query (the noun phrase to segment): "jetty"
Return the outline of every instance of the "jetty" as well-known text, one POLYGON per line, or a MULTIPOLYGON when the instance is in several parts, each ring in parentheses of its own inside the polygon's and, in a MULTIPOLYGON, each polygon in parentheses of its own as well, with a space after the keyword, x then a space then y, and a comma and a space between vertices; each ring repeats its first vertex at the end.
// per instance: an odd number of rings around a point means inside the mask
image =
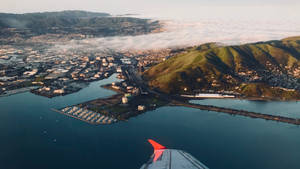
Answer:
POLYGON ((76 106, 69 106, 71 107, 66 107, 62 109, 59 110, 55 109, 51 109, 54 111, 65 115, 71 117, 85 122, 91 124, 96 125, 100 125, 116 123, 118 120, 112 117, 106 116, 96 112, 83 108, 76 106))
POLYGON ((194 104, 185 102, 177 101, 173 100, 170 104, 172 106, 181 106, 199 109, 202 110, 212 111, 217 112, 225 113, 233 115, 239 115, 253 118, 257 118, 274 121, 291 124, 298 125, 300 125, 300 119, 296 118, 292 118, 274 115, 265 114, 261 113, 253 112, 242 110, 232 109, 228 108, 220 107, 215 106, 207 105, 194 104))

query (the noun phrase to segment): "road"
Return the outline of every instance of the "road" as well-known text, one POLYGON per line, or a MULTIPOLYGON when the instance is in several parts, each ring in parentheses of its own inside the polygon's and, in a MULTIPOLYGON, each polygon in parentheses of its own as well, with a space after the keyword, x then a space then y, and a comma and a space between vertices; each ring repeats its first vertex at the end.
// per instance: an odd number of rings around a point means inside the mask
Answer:
POLYGON ((270 115, 261 113, 245 111, 246 110, 239 110, 227 108, 213 106, 205 105, 194 104, 187 102, 187 100, 183 98, 176 97, 165 94, 149 89, 148 85, 144 82, 140 75, 132 68, 127 68, 129 69, 125 69, 125 77, 126 77, 133 83, 141 89, 141 91, 147 91, 147 92, 155 95, 169 102, 171 106, 181 106, 193 108, 210 111, 219 112, 234 115, 239 115, 247 117, 264 119, 273 121, 291 124, 298 125, 300 125, 300 119, 295 118, 291 118, 280 116, 270 115))

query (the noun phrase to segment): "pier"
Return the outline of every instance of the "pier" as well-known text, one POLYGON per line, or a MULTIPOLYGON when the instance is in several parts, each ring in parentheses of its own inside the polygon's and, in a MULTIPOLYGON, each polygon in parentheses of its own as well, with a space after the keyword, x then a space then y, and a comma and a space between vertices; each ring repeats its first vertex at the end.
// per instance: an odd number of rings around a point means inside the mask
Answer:
POLYGON ((243 110, 239 110, 227 108, 213 106, 207 105, 194 104, 183 102, 173 100, 170 104, 172 106, 181 106, 199 109, 202 110, 212 111, 217 112, 225 113, 233 115, 239 115, 253 118, 257 118, 274 121, 291 124, 298 125, 300 125, 300 119, 295 118, 283 117, 284 116, 271 115, 260 113, 247 111, 243 110))
POLYGON ((85 122, 91 124, 95 125, 106 124, 111 124, 117 122, 117 119, 113 118, 108 116, 102 115, 99 113, 94 112, 87 109, 81 108, 77 106, 73 106, 69 107, 66 107, 60 110, 55 109, 51 109, 54 111, 68 116, 85 122))

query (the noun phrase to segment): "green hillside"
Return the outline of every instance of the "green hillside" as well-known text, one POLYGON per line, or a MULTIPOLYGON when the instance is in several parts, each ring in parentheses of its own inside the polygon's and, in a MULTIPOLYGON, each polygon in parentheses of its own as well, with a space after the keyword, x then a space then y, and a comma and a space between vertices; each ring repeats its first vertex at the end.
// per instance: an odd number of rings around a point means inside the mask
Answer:
POLYGON ((185 52, 169 59, 151 68, 144 73, 144 78, 148 81, 150 86, 167 93, 177 94, 186 93, 196 93, 202 91, 216 91, 220 92, 229 91, 241 94, 245 96, 264 97, 287 99, 295 98, 299 97, 300 85, 300 37, 293 37, 277 41, 272 41, 249 44, 230 46, 219 46, 215 43, 207 44, 192 48, 185 52))
POLYGON ((63 34, 71 34, 78 33, 86 35, 103 36, 128 35, 132 35, 149 33, 155 29, 161 27, 157 21, 151 21, 148 19, 143 19, 128 17, 113 17, 106 13, 99 13, 82 11, 78 11, 73 11, 50 12, 36 13, 15 14, 5 13, 0 13, 0 37, 10 36, 14 35, 15 30, 19 36, 19 34, 24 34, 32 36, 46 34, 50 33, 63 34))
POLYGON ((53 26, 62 27, 66 27, 83 24, 83 22, 91 18, 110 16, 109 14, 105 13, 97 13, 82 11, 64 11, 60 12, 54 12, 34 13, 16 14, 4 13, 0 13, 0 28, 26 28, 37 29, 37 27, 43 27, 41 28, 53 26))

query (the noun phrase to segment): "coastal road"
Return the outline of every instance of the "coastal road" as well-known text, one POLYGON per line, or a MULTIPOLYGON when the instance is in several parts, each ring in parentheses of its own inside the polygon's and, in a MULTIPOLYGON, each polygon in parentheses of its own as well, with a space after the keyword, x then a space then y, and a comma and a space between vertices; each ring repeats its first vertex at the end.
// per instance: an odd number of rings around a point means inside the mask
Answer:
POLYGON ((130 81, 138 86, 142 90, 146 91, 159 97, 169 102, 171 106, 181 106, 193 108, 210 111, 219 112, 233 115, 237 115, 254 118, 258 118, 268 120, 285 123, 297 125, 300 125, 300 119, 280 116, 271 115, 260 113, 247 111, 243 110, 239 110, 227 108, 213 106, 196 104, 189 103, 186 99, 175 97, 169 96, 169 95, 154 91, 150 89, 149 88, 147 84, 145 84, 139 73, 132 68, 130 68, 125 70, 125 75, 130 81))

